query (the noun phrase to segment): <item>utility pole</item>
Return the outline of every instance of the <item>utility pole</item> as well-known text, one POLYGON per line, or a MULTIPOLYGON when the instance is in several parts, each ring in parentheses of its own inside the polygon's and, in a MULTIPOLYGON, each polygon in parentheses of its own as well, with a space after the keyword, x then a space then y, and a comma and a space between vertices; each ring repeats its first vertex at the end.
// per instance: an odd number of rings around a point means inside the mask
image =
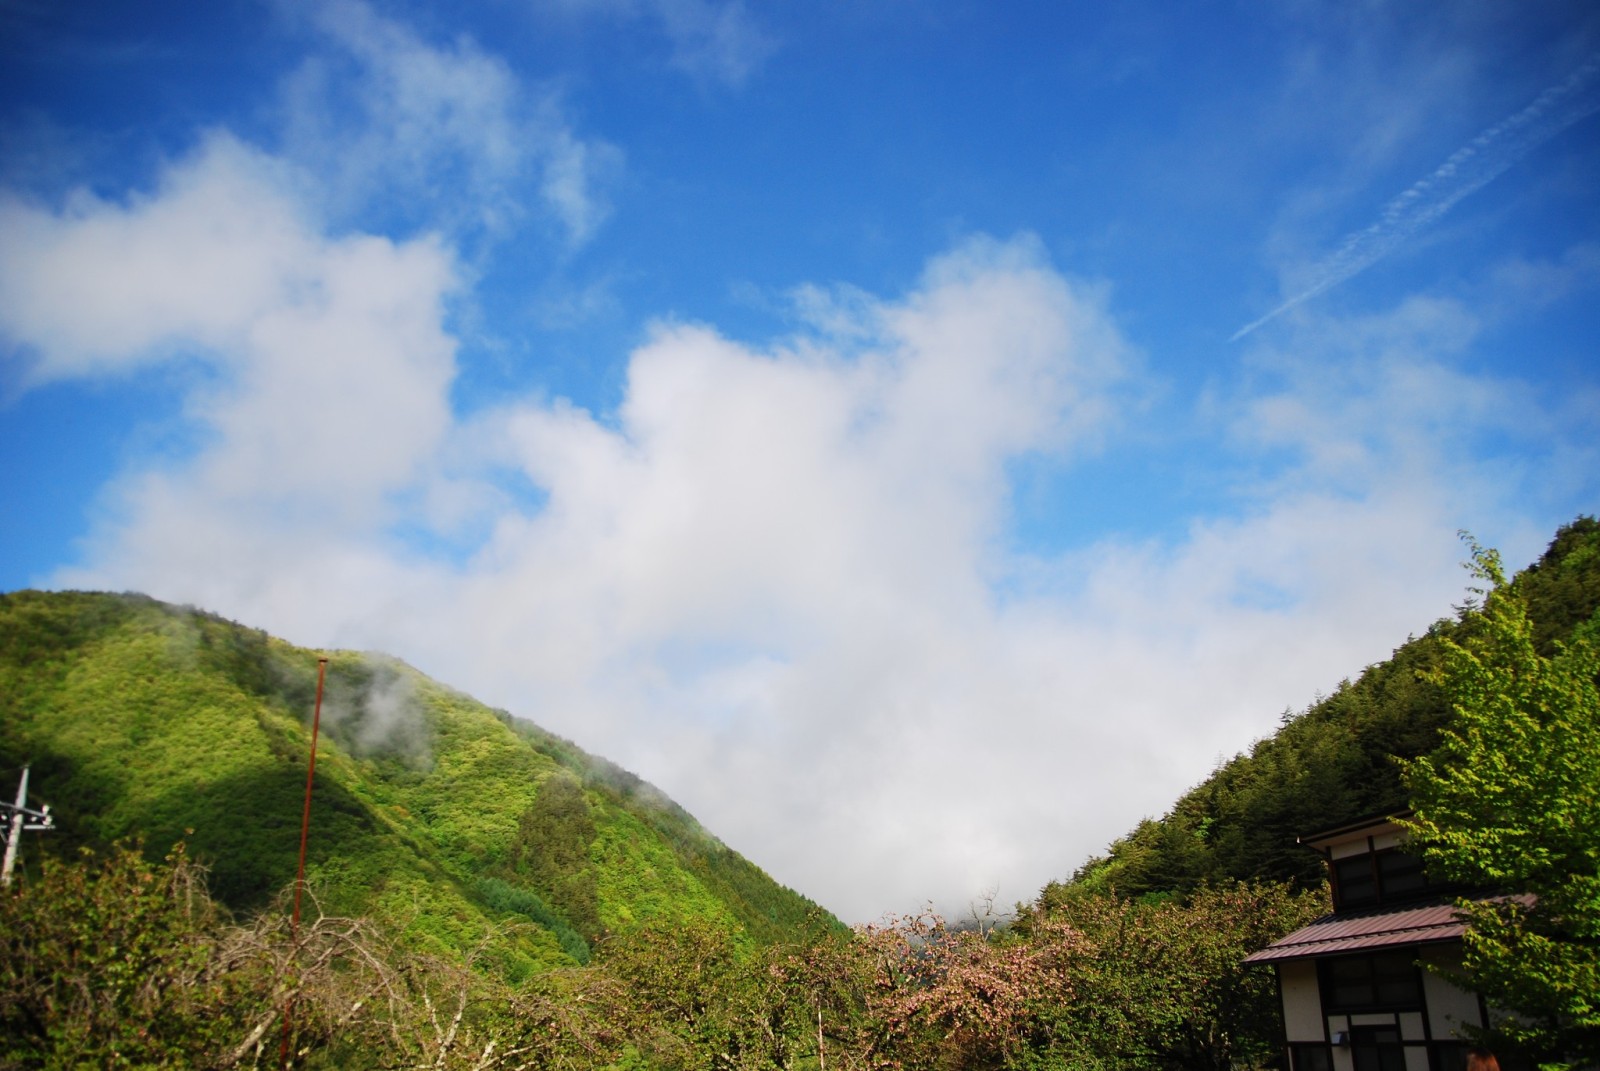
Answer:
MULTIPOLYGON (((319 657, 317 685, 309 757, 291 928, 291 956, 298 954, 298 934, 301 910, 301 895, 305 884, 304 877, 306 852, 309 828, 318 738, 325 677, 329 661, 328 657, 319 657)), ((294 991, 290 990, 285 1002, 280 1049, 280 1071, 286 1071, 289 1065, 292 1008, 294 1003, 294 991)))
POLYGON ((0 887, 9 887, 21 838, 21 833, 25 831, 45 831, 53 829, 53 818, 48 804, 38 811, 26 807, 30 767, 23 766, 15 803, 11 805, 0 803, 0 824, 7 825, 7 835, 3 863, 0 867, 0 887))

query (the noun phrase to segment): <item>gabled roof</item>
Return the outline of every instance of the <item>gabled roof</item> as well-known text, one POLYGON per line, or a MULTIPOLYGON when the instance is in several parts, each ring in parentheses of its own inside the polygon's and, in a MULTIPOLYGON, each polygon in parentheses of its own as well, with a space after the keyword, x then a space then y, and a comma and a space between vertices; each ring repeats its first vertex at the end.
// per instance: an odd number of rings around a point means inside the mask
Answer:
POLYGON ((1459 939, 1466 929, 1452 904, 1435 904, 1400 910, 1353 915, 1329 915, 1295 931, 1271 945, 1250 955, 1244 963, 1261 963, 1459 939))
MULTIPOLYGON (((1423 905, 1396 910, 1328 915, 1290 934, 1269 946, 1250 955, 1243 961, 1250 964, 1299 959, 1393 947, 1417 945, 1459 939, 1466 930, 1452 903, 1423 905)), ((1535 898, 1525 895, 1512 898, 1530 906, 1535 898)))

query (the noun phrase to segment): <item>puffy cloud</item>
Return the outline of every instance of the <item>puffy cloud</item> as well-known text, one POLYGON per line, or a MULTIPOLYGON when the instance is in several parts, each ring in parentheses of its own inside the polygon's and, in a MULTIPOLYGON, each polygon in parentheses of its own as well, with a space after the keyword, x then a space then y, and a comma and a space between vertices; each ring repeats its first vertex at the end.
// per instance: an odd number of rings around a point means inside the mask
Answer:
POLYGON ((230 138, 219 135, 185 163, 170 170, 152 195, 131 197, 126 204, 110 203, 80 189, 57 213, 8 195, 0 204, 0 224, 11 238, 0 251, 0 321, 10 342, 28 347, 36 356, 35 376, 55 379, 166 357, 179 339, 213 348, 242 345, 241 326, 290 297, 312 243, 284 192, 283 172, 275 163, 230 138))
POLYGON ((166 175, 155 192, 117 205, 79 192, 58 211, 10 200, 0 210, 7 232, 17 237, 0 252, 0 327, 10 342, 32 355, 32 378, 46 380, 117 371, 159 360, 182 358, 211 370, 192 384, 185 413, 204 439, 197 455, 173 468, 136 474, 111 505, 126 521, 114 557, 127 557, 129 546, 185 546, 190 540, 168 528, 195 523, 195 532, 237 524, 253 543, 267 533, 310 523, 370 525, 387 518, 386 496, 409 484, 438 448, 452 423, 447 392, 455 372, 454 343, 442 330, 443 301, 456 282, 451 255, 432 239, 399 244, 367 235, 328 239, 308 219, 283 168, 227 137, 216 137, 166 175))
MULTIPOLYGON (((1364 323, 1303 328, 1292 351, 1254 350, 1253 378, 1216 396, 1210 433, 1232 436, 1234 505, 1167 541, 1106 541, 1031 560, 1010 549, 1010 465, 1030 454, 1080 464, 1139 417, 1120 400, 1144 375, 1097 290, 1065 279, 1032 242, 975 240, 935 260, 907 295, 803 291, 811 328, 761 347, 734 342, 705 324, 661 323, 630 358, 624 399, 615 412, 590 413, 560 399, 516 398, 471 414, 450 407, 456 353, 444 316, 458 273, 440 243, 325 234, 282 166, 219 136, 142 196, 115 203, 79 194, 56 209, 8 201, 0 260, 0 329, 33 352, 37 379, 94 376, 165 358, 201 361, 212 374, 189 381, 185 414, 199 434, 189 454, 139 463, 112 487, 84 564, 57 576, 62 585, 133 588, 215 609, 303 642, 384 649, 636 769, 775 875, 852 919, 997 888, 1002 902, 1029 897, 1271 725, 1277 713, 1378 657, 1460 597, 1453 530, 1527 475, 1486 468, 1461 444, 1524 424, 1571 443, 1536 399, 1451 364, 1478 326, 1459 305, 1418 301, 1364 323)), ((1509 529, 1527 552, 1539 534, 1509 529)), ((1094 503, 1062 502, 1063 518, 1094 503)))
MULTIPOLYGON (((542 544, 580 557, 554 567, 565 574, 586 573, 615 592, 608 600, 629 644, 675 642, 695 628, 756 641, 768 622, 779 625, 772 638, 826 636, 840 611, 894 615, 905 591, 956 588, 961 603, 982 597, 968 586, 1002 517, 1005 461, 1023 451, 1061 448, 1099 428, 1104 387, 1121 372, 1119 347, 1098 306, 1079 297, 1022 246, 975 246, 938 262, 920 293, 905 302, 873 309, 873 344, 848 358, 817 339, 759 354, 698 327, 664 326, 631 359, 627 393, 614 428, 568 408, 522 407, 500 414, 511 457, 550 498, 533 522, 542 544)), ((540 568, 552 565, 543 553, 522 559, 540 568)))

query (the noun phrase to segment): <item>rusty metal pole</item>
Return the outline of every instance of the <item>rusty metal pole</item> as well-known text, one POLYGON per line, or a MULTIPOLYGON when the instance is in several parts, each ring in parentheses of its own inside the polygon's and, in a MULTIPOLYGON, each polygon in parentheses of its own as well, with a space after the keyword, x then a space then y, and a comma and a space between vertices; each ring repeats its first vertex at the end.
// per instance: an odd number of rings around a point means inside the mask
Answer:
MULTIPOLYGON (((305 866, 320 719, 326 670, 329 660, 326 656, 318 658, 318 677, 304 803, 297 872, 294 893, 291 926, 291 956, 297 952, 298 937, 305 866)), ((293 998, 292 994, 286 999, 280 1047, 280 1070, 288 1067, 293 998)))

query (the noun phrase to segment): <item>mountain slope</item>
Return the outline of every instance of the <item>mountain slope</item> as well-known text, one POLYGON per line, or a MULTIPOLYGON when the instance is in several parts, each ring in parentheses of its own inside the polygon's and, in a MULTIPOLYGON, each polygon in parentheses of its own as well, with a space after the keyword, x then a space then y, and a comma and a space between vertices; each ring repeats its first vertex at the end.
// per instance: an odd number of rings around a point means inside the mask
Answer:
MULTIPOLYGON (((308 880, 326 912, 370 914, 400 928, 416 946, 462 955, 492 933, 487 955, 511 975, 586 959, 590 942, 641 923, 706 920, 759 943, 791 935, 820 910, 727 848, 639 779, 536 727, 478 703, 391 659, 330 651, 308 857, 308 880)), ((32 763, 33 795, 55 805, 60 832, 33 838, 28 851, 62 851, 137 835, 156 856, 180 838, 209 866, 212 891, 235 910, 256 909, 293 881, 318 655, 218 617, 134 595, 20 592, 0 596, 0 774, 32 763)))
MULTIPOLYGON (((1444 619, 1299 714, 1285 715, 1279 731, 1219 767, 1210 777, 1183 795, 1163 818, 1147 820, 1080 868, 1070 884, 1093 890, 1113 889, 1125 896, 1188 891, 1203 883, 1264 878, 1313 887, 1323 879, 1320 860, 1295 842, 1296 835, 1357 818, 1408 806, 1395 757, 1412 758, 1432 750, 1451 711, 1440 686, 1429 676, 1440 664, 1442 638, 1459 636, 1461 621, 1444 619)), ((1537 645, 1544 654, 1600 609, 1600 522, 1583 516, 1559 531, 1544 555, 1515 578, 1514 585, 1527 598, 1537 645)))

